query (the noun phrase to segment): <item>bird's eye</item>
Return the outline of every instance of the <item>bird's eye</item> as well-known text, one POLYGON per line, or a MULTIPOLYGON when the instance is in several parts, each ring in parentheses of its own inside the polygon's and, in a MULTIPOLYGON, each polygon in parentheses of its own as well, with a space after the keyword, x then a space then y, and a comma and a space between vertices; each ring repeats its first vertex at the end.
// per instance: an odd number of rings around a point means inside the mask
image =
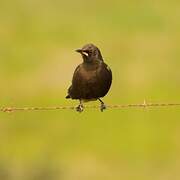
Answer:
POLYGON ((88 50, 90 51, 87 53, 92 54, 92 50, 88 50))

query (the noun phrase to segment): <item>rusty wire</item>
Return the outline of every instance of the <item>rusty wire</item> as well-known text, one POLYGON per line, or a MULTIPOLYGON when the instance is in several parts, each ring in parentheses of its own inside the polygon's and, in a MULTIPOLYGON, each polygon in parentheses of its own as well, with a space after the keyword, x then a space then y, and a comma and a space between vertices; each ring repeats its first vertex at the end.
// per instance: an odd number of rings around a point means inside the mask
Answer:
MULTIPOLYGON (((0 112, 8 112, 25 111, 39 111, 56 110, 73 110, 77 108, 74 106, 56 106, 54 107, 2 107, 0 108, 0 112)), ((180 106, 180 103, 146 103, 145 99, 144 102, 140 104, 128 104, 112 105, 107 105, 106 107, 109 109, 119 109, 132 108, 141 107, 139 108, 156 107, 170 107, 180 106)), ((85 108, 90 108, 94 109, 99 108, 99 106, 89 105, 90 106, 85 106, 85 108)))

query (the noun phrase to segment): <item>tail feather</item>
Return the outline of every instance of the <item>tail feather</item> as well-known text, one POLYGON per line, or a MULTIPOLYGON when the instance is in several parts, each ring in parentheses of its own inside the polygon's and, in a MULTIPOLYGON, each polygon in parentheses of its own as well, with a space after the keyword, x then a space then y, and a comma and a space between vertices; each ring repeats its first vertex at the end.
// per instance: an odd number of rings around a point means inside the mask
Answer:
POLYGON ((72 97, 70 95, 71 93, 70 92, 72 88, 72 84, 68 89, 68 94, 65 98, 67 99, 72 97))

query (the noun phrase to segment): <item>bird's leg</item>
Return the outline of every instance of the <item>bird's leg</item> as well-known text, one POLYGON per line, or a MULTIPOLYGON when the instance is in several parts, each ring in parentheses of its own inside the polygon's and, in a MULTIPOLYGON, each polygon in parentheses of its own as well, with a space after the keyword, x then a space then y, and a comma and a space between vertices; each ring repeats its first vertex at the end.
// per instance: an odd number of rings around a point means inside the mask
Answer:
POLYGON ((79 99, 80 103, 76 108, 76 111, 81 112, 82 112, 84 108, 82 102, 81 98, 80 101, 79 99))
POLYGON ((104 109, 105 111, 106 107, 106 106, 103 101, 99 98, 97 99, 99 100, 101 104, 100 109, 102 113, 104 109))

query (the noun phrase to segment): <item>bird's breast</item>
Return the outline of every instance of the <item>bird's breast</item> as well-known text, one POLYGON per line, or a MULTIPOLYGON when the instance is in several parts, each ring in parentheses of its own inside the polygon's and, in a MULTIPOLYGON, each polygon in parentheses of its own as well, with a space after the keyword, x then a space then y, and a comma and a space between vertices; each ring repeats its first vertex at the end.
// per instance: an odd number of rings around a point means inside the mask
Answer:
POLYGON ((97 63, 92 64, 88 63, 86 64, 85 62, 83 65, 82 63, 76 73, 76 77, 79 77, 79 81, 86 82, 92 82, 96 80, 96 74, 98 67, 99 69, 99 64, 97 63))
POLYGON ((74 74, 72 84, 71 97, 79 99, 79 98, 84 99, 96 99, 99 97, 103 97, 108 91, 110 87, 112 78, 111 72, 109 67, 104 63, 98 63, 100 64, 90 65, 80 65, 76 70, 74 74))
POLYGON ((79 73, 82 80, 88 81, 92 81, 96 79, 96 70, 91 69, 89 70, 83 68, 79 73))

